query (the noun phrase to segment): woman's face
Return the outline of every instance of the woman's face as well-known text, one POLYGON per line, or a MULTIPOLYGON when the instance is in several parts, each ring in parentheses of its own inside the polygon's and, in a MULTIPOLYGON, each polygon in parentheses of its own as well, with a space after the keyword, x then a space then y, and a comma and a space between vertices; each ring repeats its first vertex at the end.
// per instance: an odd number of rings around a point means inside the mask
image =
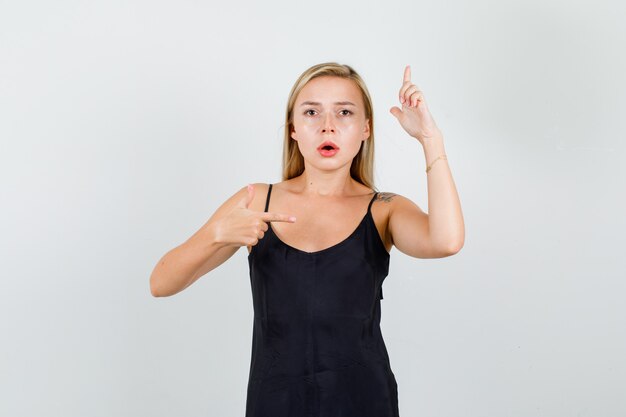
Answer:
POLYGON ((313 79, 307 83, 297 96, 293 110, 293 125, 291 137, 298 142, 298 147, 306 162, 322 169, 335 169, 348 164, 348 169, 359 150, 362 142, 370 136, 369 121, 365 116, 364 103, 359 89, 353 81, 335 76, 322 76, 313 79), (321 148, 328 140, 335 150, 325 150, 321 148))

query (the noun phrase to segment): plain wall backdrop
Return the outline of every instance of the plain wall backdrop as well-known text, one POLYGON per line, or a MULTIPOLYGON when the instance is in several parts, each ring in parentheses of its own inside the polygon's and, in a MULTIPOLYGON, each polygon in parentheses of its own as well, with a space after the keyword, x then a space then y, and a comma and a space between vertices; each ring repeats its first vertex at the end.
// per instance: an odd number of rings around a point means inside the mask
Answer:
POLYGON ((162 255, 191 236, 225 199, 249 182, 280 182, 283 120, 288 92, 300 73, 313 64, 330 61, 351 65, 362 75, 374 100, 376 145, 375 178, 378 189, 405 195, 427 212, 426 166, 421 145, 407 134, 388 110, 396 104, 405 65, 412 65, 412 80, 424 93, 430 110, 443 133, 448 159, 461 200, 466 227, 465 247, 454 257, 416 260, 392 248, 390 272, 384 283, 381 326, 399 388, 400 414, 405 417, 616 417, 626 415, 626 336, 625 223, 626 55, 625 2, 616 1, 407 1, 223 2, 147 1, 0 1, 0 416, 22 417, 243 416, 251 349, 252 302, 245 248, 181 293, 164 299, 150 296, 149 275, 162 255))

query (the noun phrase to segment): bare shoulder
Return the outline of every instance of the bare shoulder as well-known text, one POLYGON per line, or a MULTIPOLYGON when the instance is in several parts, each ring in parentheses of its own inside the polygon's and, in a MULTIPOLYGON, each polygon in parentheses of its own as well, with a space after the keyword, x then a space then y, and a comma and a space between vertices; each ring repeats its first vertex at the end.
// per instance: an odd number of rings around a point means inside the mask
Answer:
MULTIPOLYGON (((226 214, 242 201, 247 198, 249 192, 246 184, 228 197, 216 210, 212 217, 213 218, 218 218, 226 214)), ((265 183, 251 183, 254 191, 252 199, 247 207, 251 210, 258 210, 258 207, 261 206, 260 212, 263 210, 263 206, 269 185, 265 183)))
POLYGON ((408 198, 400 194, 392 192, 378 192, 377 196, 375 200, 379 205, 384 206, 388 208, 390 215, 393 210, 399 208, 416 208, 421 211, 418 205, 408 198))
POLYGON ((378 192, 377 196, 375 201, 380 201, 389 204, 393 202, 394 198, 398 196, 398 194, 391 192, 378 192))
POLYGON ((381 201, 389 205, 390 208, 400 207, 403 206, 407 206, 418 207, 418 205, 410 199, 400 194, 392 192, 379 192, 376 200, 381 201))
POLYGON ((253 199, 248 207, 250 210, 257 211, 264 211, 265 205, 266 200, 269 188, 269 183, 251 183, 252 187, 253 185, 254 193, 253 199))
POLYGON ((406 253, 406 245, 404 236, 413 233, 418 233, 423 237, 427 223, 427 215, 420 209, 418 205, 406 197, 394 192, 378 192, 372 208, 377 227, 388 251, 394 246, 398 248, 402 252, 406 253))

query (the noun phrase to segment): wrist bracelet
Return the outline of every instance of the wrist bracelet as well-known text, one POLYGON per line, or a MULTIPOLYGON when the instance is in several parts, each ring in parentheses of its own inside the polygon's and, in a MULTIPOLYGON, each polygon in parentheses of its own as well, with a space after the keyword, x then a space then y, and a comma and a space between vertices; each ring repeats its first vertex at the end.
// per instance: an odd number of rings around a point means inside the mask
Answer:
POLYGON ((447 159, 447 156, 444 154, 442 154, 434 160, 431 164, 427 166, 426 171, 426 173, 428 173, 436 161, 440 159, 447 159))

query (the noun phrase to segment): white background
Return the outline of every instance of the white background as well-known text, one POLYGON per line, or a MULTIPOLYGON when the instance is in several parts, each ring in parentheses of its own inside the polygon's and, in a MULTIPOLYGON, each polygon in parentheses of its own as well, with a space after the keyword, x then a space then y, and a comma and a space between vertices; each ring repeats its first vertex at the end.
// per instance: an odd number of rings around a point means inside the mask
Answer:
POLYGON ((409 137, 388 110, 396 104, 405 64, 412 65, 413 82, 423 91, 444 138, 448 159, 461 199, 466 227, 465 247, 454 257, 416 260, 392 249, 390 275, 385 279, 381 325, 398 385, 401 417, 614 417, 626 415, 626 324, 624 262, 625 235, 626 39, 624 1, 509 1, 393 2, 342 1, 215 3, 196 1, 0 1, 0 415, 13 417, 180 416, 243 416, 252 337, 252 303, 245 247, 229 260, 176 296, 155 299, 149 292, 149 275, 161 256, 195 232, 223 201, 247 183, 280 181, 284 113, 289 90, 302 71, 319 62, 334 61, 351 65, 364 77, 375 103, 376 187, 407 196, 427 211, 425 160, 420 143, 409 137))

